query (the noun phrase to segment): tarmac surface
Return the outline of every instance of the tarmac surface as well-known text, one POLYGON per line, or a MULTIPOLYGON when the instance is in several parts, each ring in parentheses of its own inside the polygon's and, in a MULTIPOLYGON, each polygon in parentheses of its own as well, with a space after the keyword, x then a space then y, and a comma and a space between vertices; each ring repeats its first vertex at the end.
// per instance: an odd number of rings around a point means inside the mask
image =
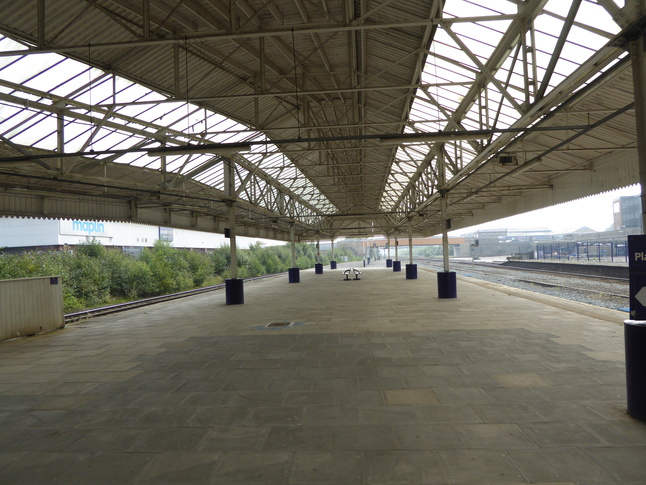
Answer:
POLYGON ((540 483, 581 484, 646 484, 646 424, 626 414, 623 313, 459 277, 457 299, 437 299, 436 274, 420 267, 417 280, 405 280, 405 272, 394 273, 382 260, 361 269, 361 281, 342 281, 345 264, 316 276, 312 270, 301 272, 301 283, 289 285, 287 275, 245 283, 245 305, 226 305, 222 290, 83 322, 55 332, 0 344, 0 484, 145 484, 511 484, 540 483))

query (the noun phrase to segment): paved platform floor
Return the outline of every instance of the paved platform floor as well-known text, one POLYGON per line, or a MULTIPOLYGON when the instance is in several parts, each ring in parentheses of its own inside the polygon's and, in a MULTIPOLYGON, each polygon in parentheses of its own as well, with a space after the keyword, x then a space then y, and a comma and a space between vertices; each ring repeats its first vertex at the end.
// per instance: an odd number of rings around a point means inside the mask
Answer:
POLYGON ((505 484, 544 483, 576 484, 646 483, 646 424, 626 415, 622 320, 626 314, 459 278, 457 300, 438 300, 435 273, 420 268, 418 280, 407 280, 378 261, 364 270, 361 281, 342 281, 341 269, 318 275, 305 270, 299 284, 288 284, 287 276, 245 283, 245 305, 225 306, 222 291, 75 324, 57 332, 0 344, 0 484, 300 484, 505 484), (271 322, 293 322, 291 326, 267 328, 271 322))

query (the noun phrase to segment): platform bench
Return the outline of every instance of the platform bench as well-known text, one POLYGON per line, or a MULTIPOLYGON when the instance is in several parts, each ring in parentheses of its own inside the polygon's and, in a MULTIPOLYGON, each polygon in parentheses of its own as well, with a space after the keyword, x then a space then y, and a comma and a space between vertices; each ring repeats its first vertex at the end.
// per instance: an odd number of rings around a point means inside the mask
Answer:
POLYGON ((354 273, 354 280, 360 280, 359 275, 363 274, 358 270, 355 268, 351 268, 344 271, 343 270, 343 274, 345 277, 344 281, 350 281, 350 274, 354 273))

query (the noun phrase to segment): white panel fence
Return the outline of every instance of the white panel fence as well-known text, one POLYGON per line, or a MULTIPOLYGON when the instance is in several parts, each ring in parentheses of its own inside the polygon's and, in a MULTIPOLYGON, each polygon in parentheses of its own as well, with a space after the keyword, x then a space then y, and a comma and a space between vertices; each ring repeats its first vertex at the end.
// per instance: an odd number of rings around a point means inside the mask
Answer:
POLYGON ((0 341, 23 336, 31 335, 63 327, 64 323, 62 285, 61 277, 43 277, 8 280, 0 280, 0 341))

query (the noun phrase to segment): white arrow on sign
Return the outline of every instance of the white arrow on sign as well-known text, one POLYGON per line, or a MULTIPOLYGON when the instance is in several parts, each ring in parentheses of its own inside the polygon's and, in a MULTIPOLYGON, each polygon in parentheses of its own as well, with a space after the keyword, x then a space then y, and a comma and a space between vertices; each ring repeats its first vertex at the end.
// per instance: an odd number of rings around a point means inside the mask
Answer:
POLYGON ((643 306, 646 306, 646 287, 642 287, 642 289, 635 295, 635 299, 643 306))

